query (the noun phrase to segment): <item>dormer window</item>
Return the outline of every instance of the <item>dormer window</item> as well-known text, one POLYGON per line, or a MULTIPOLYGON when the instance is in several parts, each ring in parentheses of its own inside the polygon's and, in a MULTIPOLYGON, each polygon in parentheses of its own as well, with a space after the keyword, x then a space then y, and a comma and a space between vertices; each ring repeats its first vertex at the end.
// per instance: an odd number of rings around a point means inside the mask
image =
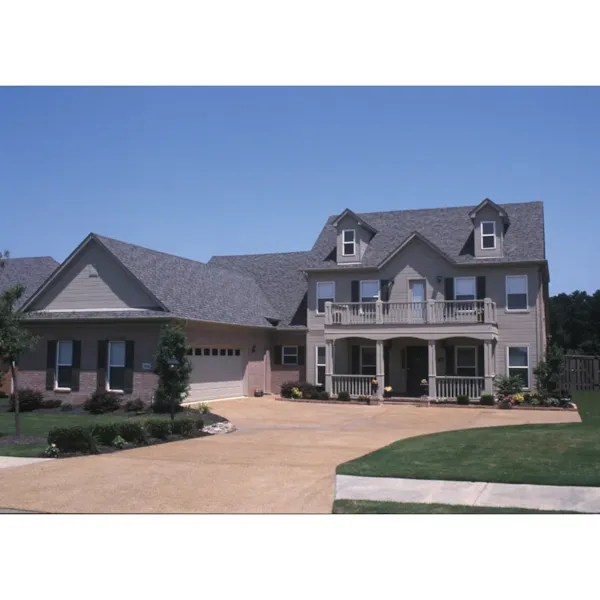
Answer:
POLYGON ((344 230, 342 234, 343 250, 342 249, 343 256, 352 256, 356 255, 356 234, 355 230, 344 230))
POLYGON ((493 221, 481 221, 481 249, 496 249, 496 230, 495 232, 496 223, 493 221))

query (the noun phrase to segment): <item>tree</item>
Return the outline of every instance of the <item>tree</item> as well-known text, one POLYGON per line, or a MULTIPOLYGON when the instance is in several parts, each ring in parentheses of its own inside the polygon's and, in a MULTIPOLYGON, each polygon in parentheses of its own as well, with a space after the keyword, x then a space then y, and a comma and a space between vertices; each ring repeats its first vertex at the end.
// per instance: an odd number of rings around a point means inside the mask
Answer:
POLYGON ((553 343, 547 345, 545 358, 539 361, 534 370, 534 374, 536 381, 536 389, 539 395, 544 398, 551 397, 558 397, 561 393, 561 381, 564 368, 564 357, 563 352, 557 344, 553 343))
POLYGON ((158 375, 158 387, 156 394, 155 402, 162 403, 168 402, 170 406, 171 417, 173 421, 175 411, 183 399, 187 397, 189 390, 190 377, 192 369, 191 363, 187 355, 188 346, 183 328, 175 324, 168 324, 162 328, 159 340, 154 372, 158 375), (171 359, 177 360, 177 366, 170 366, 171 359))
POLYGON ((577 290, 569 294, 562 293, 550 298, 550 328, 552 341, 560 346, 565 352, 595 355, 600 354, 600 289, 591 295, 584 291, 577 290))
POLYGON ((15 367, 21 355, 31 349, 37 344, 38 338, 30 334, 23 324, 23 314, 16 308, 24 291, 24 287, 19 285, 7 289, 0 296, 0 360, 4 362, 9 366, 13 382, 13 392, 15 400, 15 434, 20 437, 20 424, 19 403, 17 374, 15 367))

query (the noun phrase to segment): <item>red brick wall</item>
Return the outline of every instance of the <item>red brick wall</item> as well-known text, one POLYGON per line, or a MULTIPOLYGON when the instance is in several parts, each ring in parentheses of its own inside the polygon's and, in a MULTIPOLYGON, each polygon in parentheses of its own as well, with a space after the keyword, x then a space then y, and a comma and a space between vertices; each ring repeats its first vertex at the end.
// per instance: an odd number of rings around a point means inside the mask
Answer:
POLYGON ((0 392, 10 396, 11 390, 11 376, 9 367, 3 363, 0 363, 0 392))
MULTIPOLYGON (((289 381, 306 381, 306 366, 290 366, 278 365, 274 363, 274 352, 273 350, 275 346, 287 345, 306 346, 306 332, 282 332, 273 332, 271 343, 271 358, 270 362, 271 378, 271 392, 274 394, 279 394, 283 383, 289 381)), ((304 360, 309 360, 306 356, 304 360)))

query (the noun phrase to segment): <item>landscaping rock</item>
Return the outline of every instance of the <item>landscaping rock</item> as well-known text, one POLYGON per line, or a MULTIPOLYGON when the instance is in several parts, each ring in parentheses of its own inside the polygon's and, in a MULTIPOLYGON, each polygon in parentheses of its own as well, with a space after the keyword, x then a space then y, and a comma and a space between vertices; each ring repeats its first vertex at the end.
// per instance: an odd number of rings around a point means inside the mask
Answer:
POLYGON ((237 428, 229 421, 222 421, 203 427, 202 432, 210 434, 224 434, 233 432, 237 428))

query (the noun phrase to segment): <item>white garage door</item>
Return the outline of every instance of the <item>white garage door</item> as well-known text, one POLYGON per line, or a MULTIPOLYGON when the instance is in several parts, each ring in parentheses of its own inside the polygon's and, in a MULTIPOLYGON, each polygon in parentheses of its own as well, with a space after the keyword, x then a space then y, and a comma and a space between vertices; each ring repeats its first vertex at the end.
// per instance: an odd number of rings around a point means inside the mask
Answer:
POLYGON ((237 348, 195 347, 190 357, 192 364, 191 385, 189 401, 236 397, 244 396, 244 383, 245 360, 242 350, 237 348))

